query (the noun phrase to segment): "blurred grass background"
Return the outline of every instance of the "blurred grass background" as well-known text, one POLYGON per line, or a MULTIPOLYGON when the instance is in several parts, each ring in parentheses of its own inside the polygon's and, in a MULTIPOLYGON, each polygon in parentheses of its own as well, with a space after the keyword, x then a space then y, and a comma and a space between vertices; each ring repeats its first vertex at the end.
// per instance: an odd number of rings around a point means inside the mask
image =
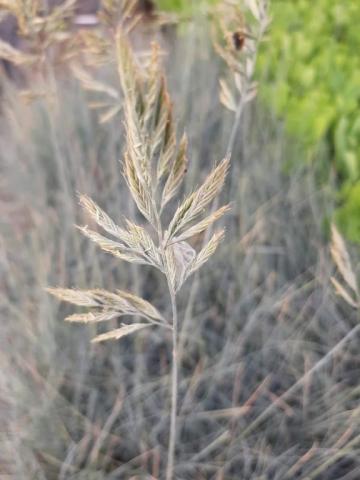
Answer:
MULTIPOLYGON (((317 119, 300 113, 298 123, 313 135, 312 140, 296 128, 296 107, 305 99, 290 82, 299 78, 287 62, 294 61, 300 70, 305 61, 292 55, 293 49, 281 54, 279 49, 294 41, 286 20, 307 2, 286 3, 292 11, 282 16, 275 1, 272 40, 265 46, 259 69, 264 77, 258 101, 247 108, 233 155, 231 175, 225 195, 234 205, 226 220, 227 238, 213 262, 204 270, 190 328, 182 333, 185 348, 181 361, 180 405, 176 479, 356 480, 360 477, 359 372, 359 335, 352 338, 330 361, 310 375, 310 371, 358 322, 357 315, 335 296, 329 280, 333 268, 329 258, 325 223, 337 208, 337 190, 349 180, 337 164, 331 150, 333 123, 318 131, 307 123, 317 119), (280 106, 273 102, 285 82, 291 93, 280 106), (288 28, 289 39, 282 43, 281 32, 288 28)), ((122 121, 118 115, 105 125, 99 125, 97 114, 88 107, 89 98, 74 79, 57 77, 58 109, 51 109, 44 97, 26 105, 5 77, 2 82, 0 141, 0 235, 0 307, 2 320, 0 342, 0 398, 2 442, 0 472, 6 479, 160 479, 167 448, 170 344, 167 338, 155 331, 117 343, 90 346, 91 329, 63 324, 66 307, 55 302, 42 290, 47 285, 136 289, 166 312, 171 309, 160 279, 150 269, 143 275, 103 253, 78 233, 73 224, 86 223, 77 204, 77 192, 87 193, 117 220, 132 208, 119 166, 123 145, 122 121)), ((224 155, 233 118, 218 102, 218 79, 223 67, 212 50, 205 20, 198 19, 170 43, 165 62, 177 117, 189 136, 190 152, 187 191, 224 155)), ((184 317, 189 291, 185 289, 180 298, 180 318, 184 317)), ((304 35, 300 42, 316 42, 317 34, 304 35)), ((111 73, 103 72, 108 81, 116 83, 111 73)), ((300 30, 313 24, 304 20, 300 30)), ((321 42, 316 51, 325 53, 321 42)))

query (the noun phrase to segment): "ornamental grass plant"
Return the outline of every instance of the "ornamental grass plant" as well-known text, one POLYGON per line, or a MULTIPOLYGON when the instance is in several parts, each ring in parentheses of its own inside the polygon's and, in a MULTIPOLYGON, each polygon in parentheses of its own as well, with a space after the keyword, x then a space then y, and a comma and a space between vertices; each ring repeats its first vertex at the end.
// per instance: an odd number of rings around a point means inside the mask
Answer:
POLYGON ((358 312, 345 295, 357 306, 356 254, 335 236, 331 253, 321 219, 332 214, 330 189, 318 189, 313 171, 301 162, 291 177, 282 168, 293 151, 280 123, 254 98, 244 105, 231 156, 231 166, 224 160, 235 115, 219 102, 219 77, 230 87, 233 74, 214 51, 208 26, 200 23, 176 39, 164 56, 163 47, 133 61, 140 80, 129 85, 122 65, 134 58, 125 41, 120 41, 124 30, 117 31, 120 76, 114 73, 115 62, 97 67, 77 64, 82 74, 121 93, 115 100, 102 102, 104 92, 83 89, 84 77, 56 76, 56 109, 45 95, 25 104, 11 84, 2 79, 0 142, 0 207, 1 211, 0 280, 1 309, 0 364, 1 476, 19 479, 163 479, 167 476, 183 480, 294 479, 347 480, 359 477, 358 375, 360 366, 358 312), (226 226, 226 242, 221 242, 211 260, 189 277, 204 247, 216 233, 204 233, 211 214, 220 232, 226 226), (199 280, 187 328, 179 328, 177 342, 173 342, 174 295, 178 324, 183 327, 196 275, 199 280), (44 289, 50 285, 60 288, 54 294, 81 305, 77 310, 67 302, 57 302, 44 289), (149 102, 140 109, 142 97, 161 99, 156 122, 149 102), (198 217, 199 191, 205 190, 209 211, 198 217), (177 406, 170 400, 174 365, 177 369, 177 406), (169 450, 170 412, 176 412, 173 445, 169 450), (230 200, 231 207, 221 219, 215 212, 230 200), (131 328, 139 330, 118 340, 107 341, 131 328), (173 363, 173 345, 182 349, 173 363), (166 203, 163 192, 176 193, 166 203), (179 228, 178 220, 195 222, 179 228), (219 208, 214 209, 215 194, 219 194, 219 208), (161 236, 156 219, 161 211, 161 236), (168 80, 164 82, 160 59, 168 80))

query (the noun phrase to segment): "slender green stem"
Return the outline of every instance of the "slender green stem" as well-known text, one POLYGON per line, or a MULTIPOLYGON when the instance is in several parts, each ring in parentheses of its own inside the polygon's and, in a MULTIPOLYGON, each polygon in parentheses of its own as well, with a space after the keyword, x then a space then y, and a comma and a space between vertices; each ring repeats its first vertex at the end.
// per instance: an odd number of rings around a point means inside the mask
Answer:
POLYGON ((166 476, 166 480, 173 480, 173 475, 175 459, 175 449, 177 432, 176 429, 177 405, 178 393, 178 357, 177 353, 178 331, 178 321, 177 314, 176 295, 173 287, 168 277, 168 283, 171 300, 173 321, 172 322, 172 356, 171 401, 170 428, 169 438, 168 457, 166 476))

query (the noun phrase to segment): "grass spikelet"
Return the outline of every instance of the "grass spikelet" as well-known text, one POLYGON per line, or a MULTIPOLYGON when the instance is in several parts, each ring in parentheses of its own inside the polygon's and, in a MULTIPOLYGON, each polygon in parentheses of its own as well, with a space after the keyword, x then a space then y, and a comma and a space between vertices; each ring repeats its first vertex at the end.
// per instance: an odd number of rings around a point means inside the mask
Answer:
POLYGON ((173 239, 173 242, 183 241, 194 236, 199 234, 206 230, 206 229, 216 221, 220 219, 224 214, 230 210, 230 205, 225 205, 209 215, 200 222, 194 225, 186 230, 181 234, 173 239))
POLYGON ((200 251, 192 263, 188 271, 188 275, 192 274, 204 265, 215 252, 224 237, 225 233, 224 229, 220 231, 215 233, 214 234, 209 241, 200 251))
POLYGON ((180 143, 178 151, 173 165, 170 173, 165 184, 162 195, 161 208, 162 210, 168 202, 172 199, 177 192, 184 178, 186 171, 188 162, 187 155, 187 147, 188 143, 186 135, 184 135, 180 143))
POLYGON ((125 179, 129 189, 136 204, 139 210, 148 221, 152 224, 154 224, 156 220, 156 215, 154 211, 154 206, 152 202, 149 190, 148 191, 149 186, 145 187, 142 184, 137 172, 133 159, 129 153, 129 151, 127 151, 124 156, 123 173, 125 179))
POLYGON ((159 311, 147 301, 129 292, 118 290, 114 293, 102 289, 82 290, 55 288, 50 288, 46 291, 61 300, 80 306, 94 308, 97 310, 92 312, 71 315, 65 318, 66 321, 76 323, 97 323, 113 319, 123 315, 136 316, 140 316, 145 318, 151 322, 159 322, 166 323, 159 311))
POLYGON ((126 243, 129 241, 129 237, 127 233, 114 222, 106 212, 105 212, 91 199, 85 195, 80 195, 79 198, 80 204, 87 213, 92 217, 94 221, 108 233, 113 236, 126 243))
POLYGON ((57 288, 47 288, 46 291, 60 300, 80 306, 95 307, 99 306, 97 299, 95 299, 93 294, 89 291, 71 289, 57 288))
POLYGON ((97 343, 110 340, 118 340, 128 335, 138 331, 144 328, 151 326, 151 324, 143 324, 139 323, 139 324, 124 325, 120 328, 111 331, 103 334, 101 334, 92 339, 92 343, 97 343))
POLYGON ((201 214, 208 205, 217 195, 223 186, 229 165, 229 161, 226 157, 209 175, 205 180, 202 186, 188 197, 185 200, 179 207, 175 213, 174 217, 170 224, 167 232, 168 240, 170 240, 180 232, 182 231, 201 214))
POLYGON ((141 251, 131 248, 124 246, 124 245, 107 238, 100 234, 96 232, 91 230, 87 227, 78 227, 81 232, 91 240, 97 244, 100 248, 106 252, 111 254, 120 259, 132 263, 143 264, 147 264, 151 265, 151 263, 145 254, 141 251))
POLYGON ((90 312, 82 314, 73 314, 65 318, 64 320, 71 323, 97 323, 114 319, 120 316, 120 312, 109 311, 111 312, 100 312, 98 313, 90 312))

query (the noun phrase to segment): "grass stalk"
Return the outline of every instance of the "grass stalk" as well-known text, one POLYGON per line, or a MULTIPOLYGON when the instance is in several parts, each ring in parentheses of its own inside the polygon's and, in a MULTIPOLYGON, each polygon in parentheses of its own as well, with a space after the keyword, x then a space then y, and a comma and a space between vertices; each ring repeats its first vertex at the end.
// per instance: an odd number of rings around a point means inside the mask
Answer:
POLYGON ((177 433, 176 426, 178 395, 178 319, 176 299, 176 295, 170 281, 168 279, 168 285, 171 299, 172 313, 172 364, 171 387, 171 400, 170 425, 168 455, 166 475, 166 480, 171 480, 173 477, 175 458, 175 449, 177 433))

